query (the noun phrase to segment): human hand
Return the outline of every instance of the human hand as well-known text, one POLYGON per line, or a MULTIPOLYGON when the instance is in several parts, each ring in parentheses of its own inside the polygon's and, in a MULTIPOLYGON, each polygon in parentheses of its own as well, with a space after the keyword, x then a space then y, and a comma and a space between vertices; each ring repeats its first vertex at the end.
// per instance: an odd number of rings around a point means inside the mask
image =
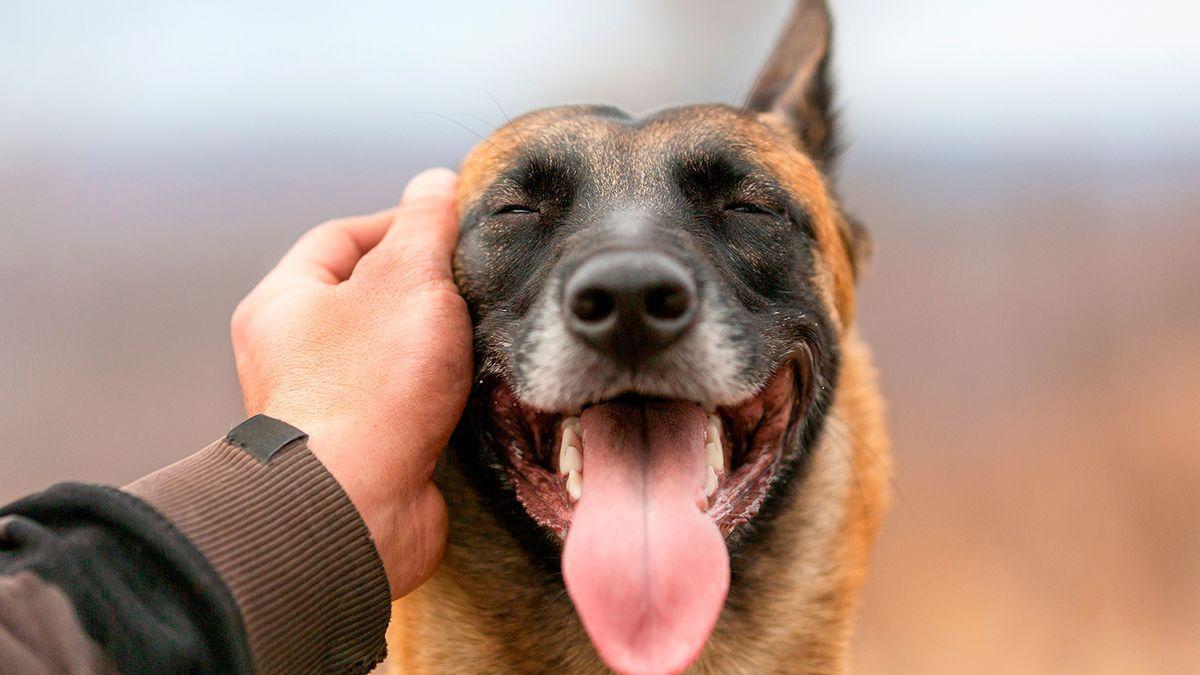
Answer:
POLYGON ((411 179, 397 208, 368 215, 329 221, 307 232, 235 310, 232 321, 233 347, 247 411, 276 417, 309 434, 309 448, 337 480, 365 520, 385 565, 393 599, 406 594, 430 576, 441 558, 447 535, 447 508, 430 475, 463 410, 471 382, 471 326, 466 306, 452 280, 451 259, 458 233, 454 199, 458 176, 446 169, 432 169, 411 179))

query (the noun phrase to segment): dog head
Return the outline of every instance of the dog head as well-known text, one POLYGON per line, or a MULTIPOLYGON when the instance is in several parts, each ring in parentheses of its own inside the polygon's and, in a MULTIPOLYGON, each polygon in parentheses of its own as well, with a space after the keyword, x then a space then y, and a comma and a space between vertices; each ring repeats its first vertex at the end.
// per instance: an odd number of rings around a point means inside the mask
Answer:
POLYGON ((753 550, 756 530, 769 525, 775 505, 785 500, 834 399, 840 339, 853 320, 854 280, 866 246, 865 236, 838 208, 828 180, 836 149, 828 72, 829 18, 823 2, 801 2, 744 107, 692 105, 635 117, 608 106, 571 106, 538 111, 515 119, 478 146, 463 163, 460 198, 462 236, 456 259, 457 279, 474 317, 478 378, 456 448, 474 468, 473 482, 539 559, 561 562, 565 584, 592 642, 611 667, 628 672, 673 672, 694 660, 718 617, 729 587, 729 555, 753 550))

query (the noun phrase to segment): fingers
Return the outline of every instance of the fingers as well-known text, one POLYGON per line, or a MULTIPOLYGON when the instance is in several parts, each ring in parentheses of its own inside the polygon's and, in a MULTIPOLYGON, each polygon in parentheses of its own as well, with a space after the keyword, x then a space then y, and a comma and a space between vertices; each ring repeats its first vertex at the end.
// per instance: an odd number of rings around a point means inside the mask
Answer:
POLYGON ((414 177, 406 187, 399 207, 367 215, 331 220, 308 231, 299 239, 261 283, 259 287, 277 291, 304 285, 336 285, 350 278, 355 269, 368 258, 375 259, 374 268, 386 271, 401 272, 419 282, 430 278, 450 275, 450 261, 458 234, 455 202, 457 175, 449 169, 440 168, 428 170, 414 177))
POLYGON ((289 277, 294 280, 306 278, 326 284, 336 284, 348 278, 359 260, 382 240, 394 218, 397 209, 389 209, 372 214, 328 221, 306 232, 283 257, 270 275, 289 277))
POLYGON ((375 268, 403 274, 417 281, 423 281, 430 276, 449 278, 451 260, 458 236, 458 226, 455 201, 458 182, 457 174, 446 168, 429 169, 415 177, 407 185, 391 226, 378 245, 367 257, 375 268))
POLYGON ((400 205, 402 207, 416 203, 428 198, 447 197, 453 200, 456 193, 458 178, 457 173, 450 169, 443 167, 436 167, 424 171, 413 177, 406 186, 401 198, 400 205))

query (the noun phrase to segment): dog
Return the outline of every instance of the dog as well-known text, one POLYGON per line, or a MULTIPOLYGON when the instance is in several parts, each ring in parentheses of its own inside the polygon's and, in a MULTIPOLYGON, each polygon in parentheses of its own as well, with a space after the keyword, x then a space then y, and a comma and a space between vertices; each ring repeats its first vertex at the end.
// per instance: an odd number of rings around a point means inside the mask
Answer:
POLYGON ((428 583, 395 605, 389 636, 390 661, 403 673, 678 673, 827 673, 844 671, 855 602, 887 495, 889 449, 874 368, 855 328, 855 283, 869 257, 869 235, 839 207, 830 182, 838 148, 829 69, 831 21, 824 1, 801 0, 743 107, 697 104, 636 117, 609 106, 568 106, 536 111, 513 120, 471 151, 462 164, 459 203, 462 230, 454 270, 474 323, 477 375, 466 414, 435 474, 452 516, 444 563, 428 583))

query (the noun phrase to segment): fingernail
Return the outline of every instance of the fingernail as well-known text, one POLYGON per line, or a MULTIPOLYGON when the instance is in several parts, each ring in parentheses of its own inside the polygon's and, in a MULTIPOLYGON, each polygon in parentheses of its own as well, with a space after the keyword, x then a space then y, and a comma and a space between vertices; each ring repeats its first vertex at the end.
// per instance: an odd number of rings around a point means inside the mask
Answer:
POLYGON ((441 167, 426 170, 417 175, 409 181, 404 191, 403 197, 404 201, 433 196, 442 197, 448 196, 453 197, 457 187, 458 177, 455 172, 447 168, 441 167))

